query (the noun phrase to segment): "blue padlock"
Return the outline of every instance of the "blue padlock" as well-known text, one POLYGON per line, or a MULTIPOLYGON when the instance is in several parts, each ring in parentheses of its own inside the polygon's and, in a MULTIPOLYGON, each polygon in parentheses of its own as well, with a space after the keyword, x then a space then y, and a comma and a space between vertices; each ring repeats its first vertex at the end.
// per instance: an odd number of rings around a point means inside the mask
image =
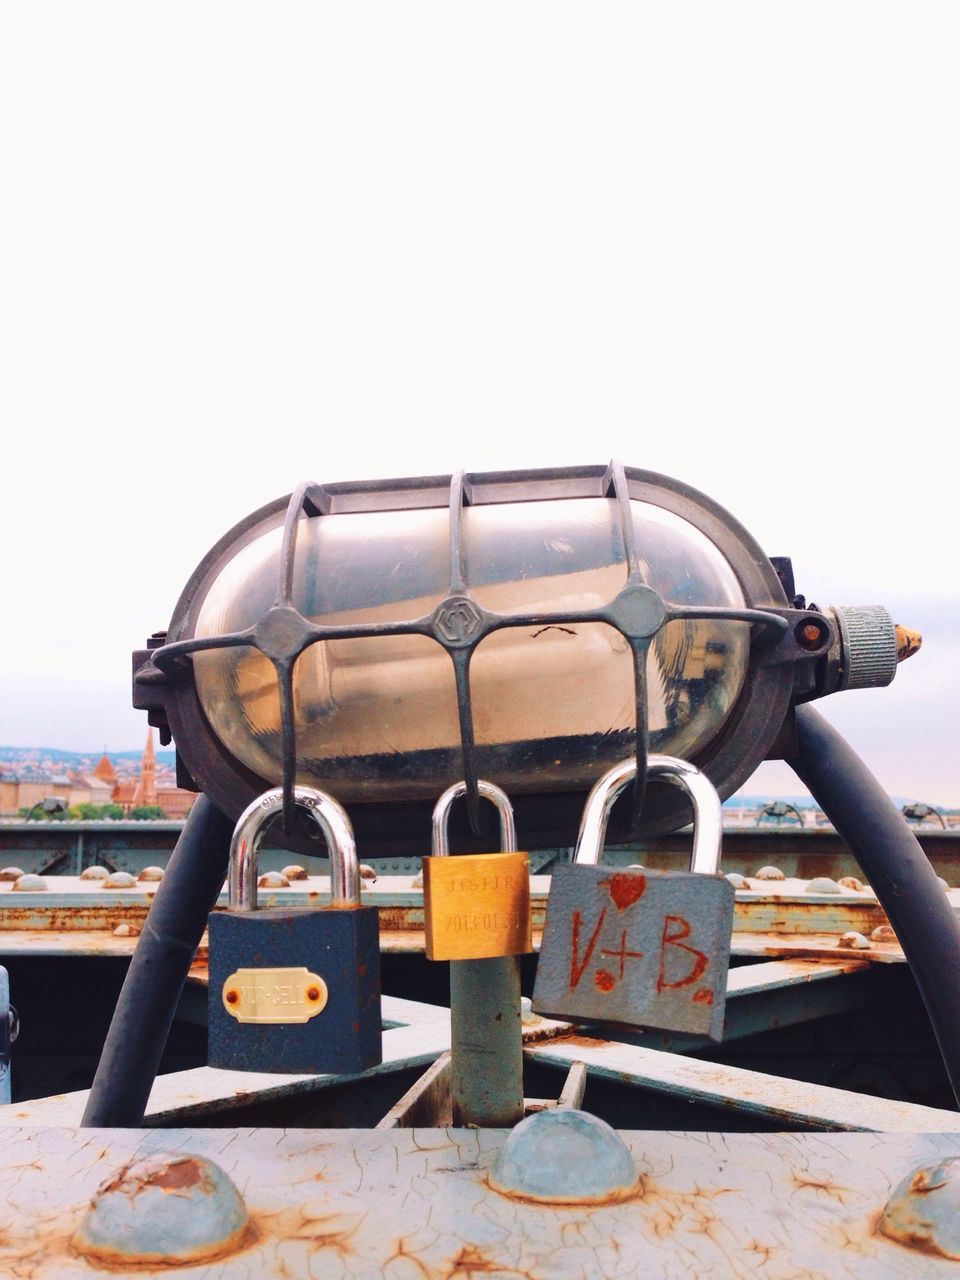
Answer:
POLYGON ((347 813, 333 797, 312 788, 296 787, 294 802, 309 813, 324 833, 331 861, 331 901, 321 908, 257 908, 258 847, 266 827, 283 806, 282 790, 268 791, 244 811, 237 824, 230 849, 227 911, 212 913, 209 920, 209 968, 208 1061, 211 1066, 241 1070, 294 1073, 356 1073, 382 1061, 378 908, 361 906, 359 865, 353 831, 347 813))

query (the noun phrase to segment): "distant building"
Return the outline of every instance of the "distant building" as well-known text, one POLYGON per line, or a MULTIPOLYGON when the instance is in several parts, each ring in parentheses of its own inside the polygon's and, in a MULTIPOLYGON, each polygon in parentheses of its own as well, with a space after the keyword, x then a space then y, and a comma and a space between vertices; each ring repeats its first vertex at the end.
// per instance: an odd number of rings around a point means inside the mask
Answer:
POLYGON ((27 769, 19 771, 5 771, 0 777, 0 814, 7 816, 17 816, 21 810, 30 809, 51 798, 60 798, 68 805, 70 801, 71 781, 66 775, 45 773, 38 770, 27 769))
POLYGON ((94 776, 110 786, 111 790, 117 785, 118 779, 117 773, 112 763, 105 752, 95 767, 93 771, 94 776))
POLYGON ((83 804, 105 805, 112 802, 113 788, 111 784, 103 780, 98 775, 84 774, 75 774, 71 780, 71 788, 68 802, 71 807, 83 804))
POLYGON ((197 798, 197 793, 173 786, 168 788, 157 788, 158 803, 168 819, 185 819, 197 798))
POLYGON ((156 757, 152 729, 148 729, 146 744, 142 759, 139 778, 134 791, 133 803, 135 807, 154 807, 158 805, 158 800, 156 784, 156 757))
POLYGON ((178 787, 172 777, 165 772, 162 777, 158 777, 153 731, 149 729, 137 781, 117 782, 114 791, 114 803, 120 804, 126 814, 139 807, 159 807, 168 819, 182 819, 186 817, 196 799, 196 793, 178 787))
POLYGON ((19 780, 16 774, 5 770, 0 776, 0 815, 16 815, 18 811, 19 780))
POLYGON ((185 819, 196 799, 196 794, 178 787, 172 771, 158 768, 152 730, 150 729, 138 772, 121 778, 109 757, 105 752, 91 772, 79 771, 68 776, 28 764, 0 768, 0 816, 15 817, 51 798, 60 798, 71 808, 86 804, 101 806, 118 805, 126 818, 136 808, 160 808, 166 818, 185 819))

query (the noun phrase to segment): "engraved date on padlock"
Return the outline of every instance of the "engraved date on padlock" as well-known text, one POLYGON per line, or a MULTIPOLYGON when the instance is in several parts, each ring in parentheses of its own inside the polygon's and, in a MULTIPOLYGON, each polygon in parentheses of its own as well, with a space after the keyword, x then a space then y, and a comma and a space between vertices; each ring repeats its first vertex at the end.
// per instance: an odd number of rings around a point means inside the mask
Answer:
POLYGON ((426 955, 429 960, 479 959, 522 954, 532 950, 529 874, 529 859, 525 852, 423 858, 423 878, 426 955))
POLYGON ((240 1023, 265 1024, 303 1024, 323 1011, 328 999, 328 989, 322 978, 302 967, 276 968, 241 968, 229 975, 222 987, 222 1000, 225 1010, 240 1023))

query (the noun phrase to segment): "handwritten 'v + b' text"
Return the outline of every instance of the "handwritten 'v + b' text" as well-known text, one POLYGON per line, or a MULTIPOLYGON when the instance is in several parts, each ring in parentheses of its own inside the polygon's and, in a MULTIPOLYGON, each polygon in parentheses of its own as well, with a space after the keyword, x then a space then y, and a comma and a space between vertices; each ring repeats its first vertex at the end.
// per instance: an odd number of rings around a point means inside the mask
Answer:
MULTIPOLYGON (((574 909, 571 919, 571 935, 569 989, 575 992, 596 958, 596 966, 592 970, 593 985, 600 993, 610 993, 626 977, 628 962, 644 960, 646 953, 637 947, 628 945, 628 928, 620 928, 617 946, 598 946, 610 911, 610 906, 604 906, 591 932, 587 937, 582 910, 574 909)), ((643 937, 654 939, 658 950, 656 993, 692 989, 703 977, 709 965, 709 956, 687 942, 693 932, 689 922, 683 915, 668 913, 661 917, 658 929, 643 928, 643 937)), ((618 915, 631 910, 642 901, 646 886, 645 877, 635 874, 616 874, 604 882, 618 915)), ((699 988, 691 994, 696 1003, 712 1003, 712 993, 706 988, 699 988)))

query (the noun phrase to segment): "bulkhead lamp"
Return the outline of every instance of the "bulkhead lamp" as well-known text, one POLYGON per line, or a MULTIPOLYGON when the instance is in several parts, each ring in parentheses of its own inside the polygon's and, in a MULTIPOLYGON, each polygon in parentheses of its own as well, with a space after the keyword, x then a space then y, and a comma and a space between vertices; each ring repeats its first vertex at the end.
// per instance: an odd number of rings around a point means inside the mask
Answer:
MULTIPOLYGON (((512 796, 523 846, 570 843, 585 793, 602 772, 633 751, 642 765, 648 750, 685 758, 705 770, 724 796, 731 794, 788 732, 791 701, 818 693, 830 652, 839 653, 855 623, 794 605, 788 562, 773 563, 726 511, 689 487, 659 475, 613 465, 552 471, 464 475, 364 484, 306 485, 248 517, 211 550, 187 584, 168 629, 135 656, 135 701, 176 745, 181 780, 204 791, 231 818, 270 786, 318 785, 349 806, 360 843, 371 852, 424 850, 431 806, 448 785, 464 777, 474 793, 479 776, 496 782, 512 796)), ((674 788, 653 784, 644 797, 641 767, 632 824, 641 833, 670 829, 688 820, 684 799, 674 788)), ((287 805, 288 845, 303 849, 313 844, 287 805)))

